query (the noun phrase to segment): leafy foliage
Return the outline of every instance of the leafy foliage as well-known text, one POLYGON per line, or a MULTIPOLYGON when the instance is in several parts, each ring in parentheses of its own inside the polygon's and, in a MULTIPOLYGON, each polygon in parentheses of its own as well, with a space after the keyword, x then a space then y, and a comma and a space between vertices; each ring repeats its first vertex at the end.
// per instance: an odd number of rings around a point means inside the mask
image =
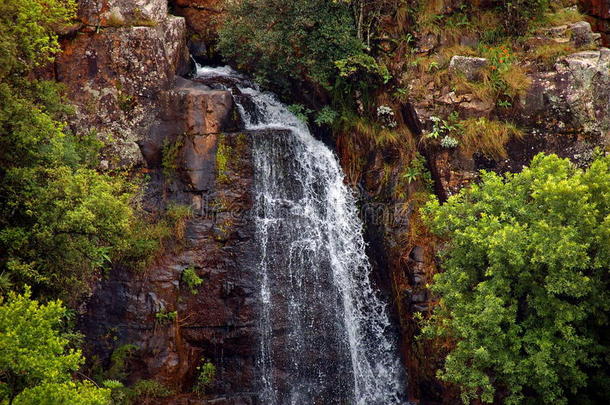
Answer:
POLYGON ((578 396, 580 402, 608 403, 608 391, 598 384, 608 384, 608 369, 603 364, 609 353, 608 334, 610 243, 610 156, 595 161, 587 171, 577 169, 567 160, 541 154, 521 173, 503 176, 482 171, 482 182, 453 196, 443 206, 431 201, 424 210, 433 232, 449 241, 443 255, 444 273, 436 275, 433 290, 442 297, 433 317, 424 329, 425 336, 446 339, 452 348, 439 377, 460 386, 464 403, 477 399, 487 403, 497 400, 507 404, 538 403, 565 404, 572 396, 578 396))
POLYGON ((76 11, 76 2, 72 0, 3 0, 0 4, 0 81, 4 81, 10 75, 21 75, 30 71, 34 68, 52 60, 52 55, 60 50, 58 41, 55 32, 58 27, 69 22, 76 11))
POLYGON ((62 103, 61 86, 53 82, 30 80, 28 76, 31 70, 51 60, 59 48, 54 30, 69 21, 75 13, 75 2, 71 0, 6 0, 0 6, 0 148, 0 272, 2 276, 1 288, 5 290, 28 283, 37 295, 60 296, 73 303, 85 292, 88 284, 98 271, 109 263, 116 251, 120 250, 135 219, 130 204, 134 191, 123 176, 100 174, 94 168, 97 152, 102 145, 90 136, 76 136, 66 131, 64 120, 71 110, 62 103))
POLYGON ((75 403, 89 405, 108 404, 110 391, 96 388, 92 384, 71 381, 72 374, 84 362, 80 351, 73 349, 67 349, 70 340, 60 332, 62 324, 68 313, 59 301, 52 301, 43 305, 31 299, 30 290, 26 288, 25 294, 21 295, 11 292, 5 302, 0 296, 0 402, 12 399, 14 404, 62 404, 75 403))
POLYGON ((223 55, 238 66, 242 70, 253 72, 257 81, 263 85, 284 92, 290 90, 292 81, 299 83, 306 82, 325 87, 331 86, 336 75, 335 61, 343 60, 362 54, 363 44, 356 36, 353 19, 349 8, 345 3, 322 0, 297 0, 288 2, 281 0, 245 0, 234 4, 228 9, 229 17, 220 32, 219 47, 223 55))
POLYGON ((182 281, 187 287, 192 294, 197 294, 198 290, 196 289, 203 283, 203 279, 200 277, 198 275, 193 267, 189 267, 184 269, 182 273, 182 281))
POLYGON ((216 368, 213 363, 204 360, 201 365, 196 368, 198 373, 197 378, 193 391, 201 395, 205 393, 205 392, 215 379, 216 373, 216 368))

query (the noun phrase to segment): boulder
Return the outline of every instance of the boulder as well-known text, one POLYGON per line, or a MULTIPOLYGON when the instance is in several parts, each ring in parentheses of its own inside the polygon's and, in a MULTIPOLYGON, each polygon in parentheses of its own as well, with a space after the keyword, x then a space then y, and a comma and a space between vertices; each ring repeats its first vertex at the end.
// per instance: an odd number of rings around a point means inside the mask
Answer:
POLYGON ((576 47, 580 47, 592 44, 595 39, 590 23, 585 21, 581 21, 570 25, 569 28, 571 35, 571 40, 576 47))
POLYGON ((77 112, 70 123, 75 132, 83 133, 94 131, 103 138, 110 137, 114 139, 107 151, 107 160, 110 168, 121 166, 139 166, 144 161, 137 145, 149 132, 160 110, 159 93, 170 88, 176 73, 186 73, 188 69, 188 52, 186 46, 186 27, 184 18, 169 16, 154 26, 129 26, 102 29, 97 32, 83 32, 62 41, 63 52, 57 56, 54 69, 56 79, 66 85, 70 101, 75 105, 77 112))
POLYGON ((78 16, 84 24, 96 26, 148 25, 154 25, 165 20, 167 15, 167 0, 81 0, 79 3, 78 16))
POLYGON ((472 81, 480 79, 482 74, 483 69, 488 66, 488 60, 484 58, 470 57, 456 55, 451 58, 449 66, 449 70, 454 74, 460 74, 464 75, 467 79, 472 81))

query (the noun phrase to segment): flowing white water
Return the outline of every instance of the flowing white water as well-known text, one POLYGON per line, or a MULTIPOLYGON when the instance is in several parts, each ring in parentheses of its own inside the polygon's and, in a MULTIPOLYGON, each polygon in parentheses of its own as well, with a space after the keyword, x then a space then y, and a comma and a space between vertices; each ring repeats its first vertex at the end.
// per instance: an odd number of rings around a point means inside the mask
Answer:
POLYGON ((271 405, 341 404, 374 405, 402 404, 405 385, 403 371, 387 309, 370 280, 371 267, 365 253, 365 244, 354 196, 344 182, 344 176, 336 158, 329 148, 313 137, 306 126, 271 94, 261 91, 229 68, 199 68, 199 78, 234 78, 236 86, 242 94, 235 97, 247 130, 261 130, 254 138, 256 237, 262 251, 259 267, 261 304, 259 363, 262 384, 261 403, 271 405))

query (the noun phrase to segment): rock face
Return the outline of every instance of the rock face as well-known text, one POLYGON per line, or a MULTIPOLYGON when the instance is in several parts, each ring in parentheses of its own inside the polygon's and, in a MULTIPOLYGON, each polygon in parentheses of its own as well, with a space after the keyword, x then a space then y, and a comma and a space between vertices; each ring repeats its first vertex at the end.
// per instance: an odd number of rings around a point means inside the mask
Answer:
POLYGON ((579 0, 580 3, 587 13, 593 17, 593 23, 595 31, 602 33, 602 37, 605 45, 610 45, 610 1, 606 0, 579 0))
POLYGON ((219 58, 214 49, 217 39, 217 32, 223 17, 226 4, 226 0, 169 0, 175 14, 184 17, 187 23, 189 34, 189 48, 191 53, 196 60, 201 63, 208 61, 215 61, 219 58))
MULTIPOLYGON (((215 382, 208 390, 209 398, 226 401, 212 403, 253 404, 251 397, 256 390, 255 359, 258 338, 256 320, 258 292, 256 275, 258 251, 253 238, 253 225, 250 219, 252 181, 251 134, 233 134, 199 135, 183 145, 180 158, 203 162, 211 181, 204 188, 184 192, 180 182, 172 194, 172 200, 192 205, 195 216, 187 223, 185 246, 178 252, 166 252, 158 263, 140 275, 117 269, 98 287, 88 305, 88 313, 83 326, 92 352, 106 361, 112 351, 124 344, 133 344, 139 348, 129 364, 130 380, 152 378, 180 392, 191 392, 197 373, 196 368, 205 360, 212 361, 217 369, 215 382), (182 280, 181 273, 191 267, 205 281, 194 295, 182 280), (228 167, 218 167, 219 152, 231 155, 228 167), (160 314, 176 313, 175 319, 164 319, 160 314)), ((203 404, 208 402, 187 396, 167 399, 167 403, 203 404)), ((160 201, 162 190, 153 187, 152 193, 146 197, 148 201, 160 201)), ((160 170, 152 171, 153 179, 160 179, 160 170)))
POLYGON ((115 138, 107 154, 110 167, 143 165, 143 160, 137 143, 148 135, 159 113, 160 107, 159 94, 172 86, 175 74, 185 74, 188 70, 188 52, 186 46, 186 26, 183 18, 166 15, 166 1, 86 1, 80 2, 80 13, 88 23, 95 17, 104 20, 104 15, 113 10, 122 15, 133 15, 134 10, 140 10, 141 17, 149 20, 134 20, 124 19, 122 25, 91 30, 85 28, 62 41, 63 53, 58 56, 54 68, 55 78, 67 86, 69 98, 78 110, 70 124, 76 132, 83 133, 94 131, 102 138, 115 138))
POLYGON ((610 49, 602 48, 596 51, 589 51, 572 54, 558 61, 553 71, 539 73, 533 76, 533 84, 522 103, 524 120, 534 120, 544 125, 545 129, 565 132, 566 126, 570 126, 575 130, 581 131, 593 135, 604 135, 610 127, 610 49))

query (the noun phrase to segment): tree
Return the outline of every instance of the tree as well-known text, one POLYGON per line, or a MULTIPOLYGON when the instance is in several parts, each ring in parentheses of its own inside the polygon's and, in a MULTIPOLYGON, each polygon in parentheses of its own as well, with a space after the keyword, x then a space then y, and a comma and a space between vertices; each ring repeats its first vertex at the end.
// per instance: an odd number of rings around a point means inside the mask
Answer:
POLYGON ((607 359, 610 354, 608 320, 610 305, 609 273, 610 261, 610 157, 600 158, 587 170, 577 169, 567 160, 539 154, 522 173, 505 175, 483 172, 480 184, 461 191, 442 206, 437 202, 428 203, 424 211, 432 231, 447 241, 442 257, 443 273, 436 275, 432 288, 442 299, 424 329, 424 336, 446 339, 452 348, 439 375, 441 379, 459 385, 465 404, 476 398, 490 404, 495 399, 507 404, 540 403, 565 404, 577 394, 579 403, 608 403, 609 383, 607 359))
POLYGON ((78 403, 80 405, 103 405, 109 402, 110 390, 100 389, 89 383, 71 381, 72 373, 78 369, 83 362, 81 351, 67 348, 70 340, 60 332, 63 320, 67 317, 67 309, 57 300, 44 305, 31 299, 31 291, 27 288, 22 296, 11 291, 6 302, 0 296, 0 402, 8 401, 14 404, 34 404, 65 405, 78 403))
POLYGON ((28 283, 37 295, 61 296, 72 304, 86 291, 91 280, 110 260, 116 250, 121 248, 135 219, 130 203, 133 190, 121 176, 104 175, 95 170, 97 153, 101 145, 94 137, 71 134, 64 121, 71 110, 64 103, 61 86, 53 82, 33 79, 32 70, 52 60, 59 47, 56 31, 72 19, 76 9, 75 0, 5 0, 0 3, 0 292, 28 283))

